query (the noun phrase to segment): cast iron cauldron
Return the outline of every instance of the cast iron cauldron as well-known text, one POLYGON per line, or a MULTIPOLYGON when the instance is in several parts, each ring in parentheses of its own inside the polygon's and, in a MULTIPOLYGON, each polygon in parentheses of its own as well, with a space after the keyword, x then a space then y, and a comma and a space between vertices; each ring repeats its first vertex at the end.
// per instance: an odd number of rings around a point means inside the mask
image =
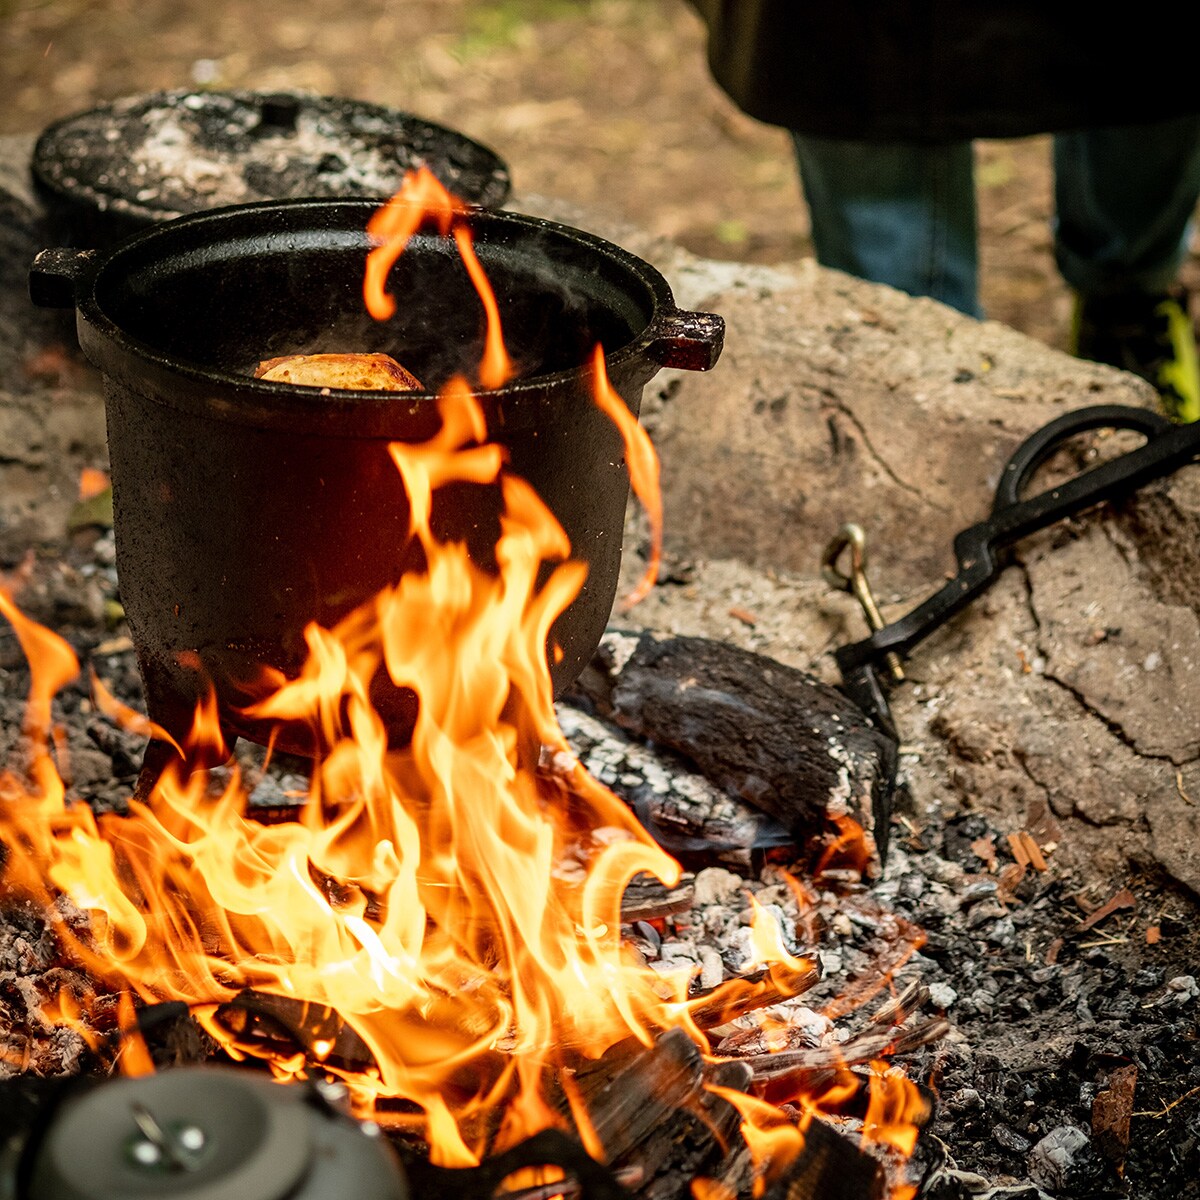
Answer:
MULTIPOLYGON (((178 738, 187 730, 206 675, 214 683, 226 732, 264 741, 271 732, 241 714, 264 664, 293 674, 304 656, 302 630, 313 619, 328 627, 416 563, 407 545, 408 500, 386 449, 388 441, 421 442, 438 428, 434 392, 457 372, 472 378, 484 343, 483 311, 451 240, 420 232, 400 258, 388 283, 399 305, 391 321, 377 323, 364 312, 361 289, 372 201, 309 200, 230 208, 178 219, 103 251, 49 250, 38 256, 30 276, 31 296, 42 306, 76 307, 79 344, 104 375, 118 573, 152 718, 178 738), (256 362, 289 353, 390 352, 431 389, 424 393, 335 392, 250 378, 256 362)), ((518 377, 500 389, 477 392, 494 438, 555 514, 590 572, 584 590, 551 631, 564 656, 551 670, 559 690, 575 677, 598 644, 615 595, 628 482, 620 435, 591 399, 590 351, 600 341, 613 385, 636 415, 644 386, 661 366, 707 370, 719 356, 724 323, 711 314, 680 312, 659 272, 619 247, 571 228, 511 213, 478 211, 470 216, 479 256, 494 286, 518 377)), ((476 562, 488 564, 498 531, 497 490, 464 484, 439 494, 433 517, 438 535, 464 537, 476 562)), ((306 730, 275 731, 282 749, 311 751, 306 730)))

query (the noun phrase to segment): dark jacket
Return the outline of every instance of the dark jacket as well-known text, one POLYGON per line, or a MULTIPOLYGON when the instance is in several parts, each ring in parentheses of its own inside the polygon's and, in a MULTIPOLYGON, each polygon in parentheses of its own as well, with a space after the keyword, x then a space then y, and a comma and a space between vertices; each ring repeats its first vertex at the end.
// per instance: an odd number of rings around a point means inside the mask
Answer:
POLYGON ((1089 127, 1139 123, 1200 111, 1200 4, 1164 2, 1083 5, 1065 0, 819 0, 691 0, 709 25, 709 60, 714 77, 742 109, 761 120, 813 135, 868 140, 942 141, 980 137, 1008 137, 1089 127))

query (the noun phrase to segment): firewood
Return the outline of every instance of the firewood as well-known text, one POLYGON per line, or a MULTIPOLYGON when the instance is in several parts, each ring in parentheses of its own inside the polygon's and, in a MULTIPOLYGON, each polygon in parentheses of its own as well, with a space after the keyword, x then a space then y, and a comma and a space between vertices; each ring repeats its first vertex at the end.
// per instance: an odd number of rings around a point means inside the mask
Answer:
POLYGON ((254 373, 256 378, 307 386, 345 390, 422 391, 424 386, 409 371, 389 355, 380 353, 332 353, 307 355, 289 355, 265 360, 259 363, 254 373))
POLYGON ((629 923, 641 920, 654 920, 689 911, 692 907, 694 895, 693 876, 686 874, 675 888, 668 888, 648 875, 639 874, 628 884, 622 896, 621 909, 622 922, 629 923))
POLYGON ((610 631, 568 698, 591 707, 598 716, 643 739, 681 754, 710 782, 763 811, 801 839, 827 827, 830 817, 848 814, 870 831, 875 808, 887 809, 897 748, 841 693, 798 670, 727 644, 708 639, 610 631))
POLYGON ((813 963, 802 960, 803 965, 793 969, 781 963, 735 980, 739 986, 736 992, 730 993, 728 984, 712 997, 696 1005, 691 1011, 692 1018, 700 1028, 706 1030, 730 1022, 743 1015, 775 1004, 804 992, 814 986, 820 979, 820 968, 813 963))
POLYGON ((791 836, 778 822, 706 779, 682 756, 660 746, 640 742, 635 735, 566 703, 559 703, 557 710, 561 728, 574 752, 589 771, 628 804, 644 826, 667 851, 679 857, 699 853, 707 864, 715 854, 743 861, 750 850, 791 843, 791 836))
POLYGON ((624 1046, 583 1067, 576 1076, 574 1085, 605 1151, 605 1162, 619 1170, 638 1169, 644 1179, 637 1191, 646 1200, 687 1195, 690 1181, 716 1164, 736 1138, 742 1117, 728 1101, 705 1089, 710 1085, 742 1092, 749 1091, 753 1074, 743 1062, 704 1062, 694 1042, 680 1029, 665 1032, 650 1048, 624 1046))
POLYGON ((868 1154, 830 1126, 817 1118, 807 1125, 803 1150, 782 1176, 765 1193, 766 1200, 881 1200, 887 1193, 887 1182, 882 1166, 868 1154))
POLYGON ((601 1086, 592 1091, 586 1101, 591 1122, 609 1163, 621 1162, 661 1124, 698 1097, 703 1083, 704 1066, 698 1047, 682 1029, 668 1031, 601 1086))
POLYGON ((939 1017, 923 1022, 908 1029, 896 1029, 886 1033, 866 1033, 842 1043, 812 1048, 754 1055, 741 1060, 753 1071, 755 1091, 761 1094, 781 1090, 779 1085, 832 1071, 840 1067, 860 1064, 892 1054, 906 1053, 943 1038, 950 1028, 949 1022, 939 1017))
MULTIPOLYGON (((732 1145, 745 1145, 738 1132, 743 1117, 727 1099, 703 1089, 685 1108, 678 1109, 669 1119, 659 1122, 632 1154, 631 1161, 641 1166, 646 1178, 637 1191, 641 1200, 674 1200, 692 1195, 691 1184, 696 1177, 710 1173, 732 1145)), ((751 1073, 740 1062, 705 1063, 703 1083, 734 1091, 748 1091, 751 1073)))

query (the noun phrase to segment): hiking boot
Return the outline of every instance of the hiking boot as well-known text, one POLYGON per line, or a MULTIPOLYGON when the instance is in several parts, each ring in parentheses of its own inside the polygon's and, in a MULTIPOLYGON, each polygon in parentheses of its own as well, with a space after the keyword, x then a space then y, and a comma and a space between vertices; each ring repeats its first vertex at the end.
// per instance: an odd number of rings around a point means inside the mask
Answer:
POLYGON ((1159 392, 1163 408, 1172 419, 1185 424, 1200 419, 1200 367, 1195 330, 1188 313, 1186 292, 1152 294, 1128 293, 1111 296, 1077 296, 1071 332, 1071 350, 1076 356, 1131 371, 1150 382, 1159 392))

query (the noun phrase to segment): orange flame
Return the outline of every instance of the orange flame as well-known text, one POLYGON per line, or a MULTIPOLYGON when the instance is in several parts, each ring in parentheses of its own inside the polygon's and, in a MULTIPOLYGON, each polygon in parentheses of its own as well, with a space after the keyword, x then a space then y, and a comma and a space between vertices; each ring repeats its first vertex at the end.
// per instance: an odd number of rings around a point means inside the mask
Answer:
POLYGON ((396 301, 386 288, 388 275, 412 238, 424 223, 432 219, 442 237, 453 235, 464 265, 484 309, 486 322, 485 344, 478 377, 484 389, 499 388, 513 376, 513 368, 503 340, 500 314, 494 291, 475 252, 472 232, 465 218, 470 211, 467 205, 449 193, 425 166, 406 176, 399 192, 370 219, 367 234, 378 243, 368 256, 364 278, 364 299, 368 312, 379 321, 389 320, 396 312, 396 301))
POLYGON ((424 222, 432 218, 443 236, 448 235, 456 215, 466 211, 466 206, 451 195, 426 167, 406 175, 400 190, 368 221, 367 234, 378 243, 367 258, 364 280, 364 301, 368 312, 379 321, 388 320, 396 312, 396 302, 386 289, 388 275, 410 240, 424 222))
POLYGON ((107 473, 95 468, 85 467, 81 470, 78 487, 78 497, 81 502, 85 502, 96 497, 106 491, 110 485, 107 473))
POLYGON ((598 345, 593 353, 594 391, 596 403, 618 428, 624 440, 632 490, 645 509, 650 526, 651 536, 650 556, 643 577, 623 602, 626 611, 640 602, 652 589, 657 579, 661 562, 663 515, 659 482, 659 462, 650 438, 608 380, 603 349, 598 345))
MULTIPOLYGON (((425 562, 332 628, 307 627, 307 663, 252 710, 259 719, 310 722, 325 748, 296 819, 266 826, 253 819, 240 775, 167 770, 146 802, 130 800, 128 816, 94 816, 86 804, 69 802, 52 753, 52 698, 79 668, 68 645, 24 616, 0 588, 0 612, 12 625, 32 668, 28 726, 32 768, 0 773, 0 894, 6 902, 28 900, 50 913, 63 896, 88 915, 88 933, 60 924, 65 951, 97 981, 127 995, 120 1025, 132 1027, 130 999, 184 1001, 231 1056, 264 1055, 280 1078, 317 1069, 345 1077, 362 1112, 384 1099, 403 1101, 392 1120, 420 1127, 438 1164, 466 1166, 547 1126, 567 1124, 549 1098, 564 1095, 577 1133, 598 1159, 605 1150, 566 1068, 630 1039, 649 1046, 663 1030, 681 1026, 705 1052, 709 1044, 695 1017, 755 995, 789 995, 811 979, 811 964, 789 954, 769 912, 756 911, 752 940, 766 977, 731 981, 702 999, 690 996, 688 975, 665 976, 648 968, 621 940, 621 899, 627 884, 642 872, 674 887, 681 872, 621 803, 574 760, 555 717, 546 648, 551 626, 578 594, 586 576, 556 518, 527 483, 508 472, 468 383, 455 379, 438 398, 441 428, 427 443, 389 447, 410 501, 410 530, 425 562), (461 541, 439 541, 428 523, 436 491, 465 483, 496 489, 503 502, 494 571, 475 565, 461 541), (243 1036, 250 1009, 232 1004, 246 989, 316 1030, 292 1049, 243 1036), (411 739, 397 750, 372 700, 381 683, 416 699, 411 739)), ((418 174, 371 225, 386 240, 368 261, 366 290, 381 312, 395 302, 382 290, 392 261, 428 214, 458 237, 460 206, 418 174)), ((661 523, 653 448, 607 380, 600 349, 595 354, 596 400, 623 430, 635 489, 651 516, 657 557, 661 523)), ((713 1088, 741 1112, 747 1138, 776 1174, 799 1152, 804 1134, 783 1113, 755 1097, 713 1088)), ((201 703, 185 750, 211 761, 223 753, 213 698, 201 703)), ((95 684, 96 706, 129 729, 158 732, 95 684)), ((909 1112, 891 1090, 870 1122, 879 1139, 909 1112)), ((55 1019, 77 1021, 77 1002, 64 996, 55 1019)), ((128 1070, 148 1066, 136 1047, 126 1052, 128 1070)), ((718 1200, 719 1188, 698 1183, 697 1200, 718 1200)), ((499 317, 485 302, 489 324, 499 342, 499 317)))

